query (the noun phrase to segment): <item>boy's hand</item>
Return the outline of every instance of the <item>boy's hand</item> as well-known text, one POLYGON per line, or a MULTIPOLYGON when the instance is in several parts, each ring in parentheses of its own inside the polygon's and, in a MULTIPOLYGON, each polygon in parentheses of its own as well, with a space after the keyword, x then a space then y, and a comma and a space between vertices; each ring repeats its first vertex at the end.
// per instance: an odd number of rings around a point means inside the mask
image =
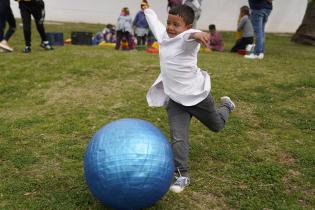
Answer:
POLYGON ((209 39, 209 34, 204 32, 197 32, 193 34, 192 33, 192 38, 196 40, 198 42, 205 45, 206 46, 208 45, 209 39))

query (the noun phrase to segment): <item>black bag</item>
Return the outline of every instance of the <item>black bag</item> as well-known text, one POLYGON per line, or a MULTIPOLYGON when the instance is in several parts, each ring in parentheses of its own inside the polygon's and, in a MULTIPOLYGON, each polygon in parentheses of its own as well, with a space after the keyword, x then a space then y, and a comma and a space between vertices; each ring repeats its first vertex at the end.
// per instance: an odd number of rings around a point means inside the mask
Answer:
POLYGON ((55 32, 49 32, 51 33, 46 33, 47 39, 49 41, 50 45, 59 46, 63 46, 64 44, 64 37, 63 33, 55 32))
POLYGON ((92 45, 92 41, 93 33, 91 32, 72 32, 71 35, 71 41, 73 45, 92 45))

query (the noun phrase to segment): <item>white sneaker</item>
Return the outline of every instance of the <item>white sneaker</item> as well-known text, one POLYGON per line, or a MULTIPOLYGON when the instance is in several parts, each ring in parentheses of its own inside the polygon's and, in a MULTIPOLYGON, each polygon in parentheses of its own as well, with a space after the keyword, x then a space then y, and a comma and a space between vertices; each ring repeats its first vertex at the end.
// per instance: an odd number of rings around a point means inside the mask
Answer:
POLYGON ((221 97, 221 105, 223 105, 227 106, 231 113, 235 108, 236 107, 234 103, 230 98, 231 97, 226 96, 222 96, 224 97, 221 97))
POLYGON ((13 50, 6 42, 2 41, 1 43, 0 41, 0 48, 8 52, 12 52, 13 50))
POLYGON ((179 176, 181 177, 178 177, 174 183, 170 186, 170 189, 172 192, 179 193, 183 191, 185 187, 189 185, 190 184, 190 180, 189 177, 179 176))
POLYGON ((264 53, 260 53, 257 57, 259 59, 263 59, 264 57, 264 53))
POLYGON ((257 59, 258 57, 258 56, 254 54, 251 54, 243 56, 247 59, 257 59))

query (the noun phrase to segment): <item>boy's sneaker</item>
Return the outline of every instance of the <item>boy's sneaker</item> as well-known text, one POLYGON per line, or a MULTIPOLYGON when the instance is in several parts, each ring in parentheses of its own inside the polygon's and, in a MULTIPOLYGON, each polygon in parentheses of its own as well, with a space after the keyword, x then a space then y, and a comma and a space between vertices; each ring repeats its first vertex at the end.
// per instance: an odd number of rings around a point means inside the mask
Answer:
POLYGON ((178 177, 174 183, 170 186, 170 189, 172 192, 179 193, 183 191, 185 187, 189 185, 190 184, 190 180, 189 177, 179 176, 181 177, 178 177))
POLYGON ((26 46, 23 50, 23 53, 30 53, 31 51, 31 47, 30 46, 26 46))
POLYGON ((0 42, 0 48, 7 52, 11 52, 14 50, 8 45, 7 41, 4 40, 0 42))
POLYGON ((48 50, 53 50, 52 46, 50 45, 48 41, 43 41, 40 45, 43 49, 48 50))
POLYGON ((227 106, 231 113, 235 108, 236 107, 234 103, 230 98, 231 97, 226 96, 222 96, 224 97, 221 97, 221 105, 223 105, 227 106))

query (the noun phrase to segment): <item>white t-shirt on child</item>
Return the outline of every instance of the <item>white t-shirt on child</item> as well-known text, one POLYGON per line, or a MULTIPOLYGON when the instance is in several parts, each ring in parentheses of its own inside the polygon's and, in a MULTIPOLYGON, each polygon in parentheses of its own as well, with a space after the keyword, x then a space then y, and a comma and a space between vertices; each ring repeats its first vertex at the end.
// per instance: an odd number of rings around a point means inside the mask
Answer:
POLYGON ((174 101, 185 106, 192 106, 197 104, 206 98, 210 92, 211 86, 210 77, 207 72, 201 70, 197 65, 197 57, 200 46, 200 44, 193 39, 189 38, 192 33, 199 32, 199 30, 191 29, 187 30, 173 38, 170 39, 166 31, 166 27, 159 21, 157 16, 152 9, 147 9, 144 11, 151 30, 159 44, 159 51, 161 73, 149 90, 147 94, 147 101, 149 106, 156 107, 165 106, 170 97, 174 101))

